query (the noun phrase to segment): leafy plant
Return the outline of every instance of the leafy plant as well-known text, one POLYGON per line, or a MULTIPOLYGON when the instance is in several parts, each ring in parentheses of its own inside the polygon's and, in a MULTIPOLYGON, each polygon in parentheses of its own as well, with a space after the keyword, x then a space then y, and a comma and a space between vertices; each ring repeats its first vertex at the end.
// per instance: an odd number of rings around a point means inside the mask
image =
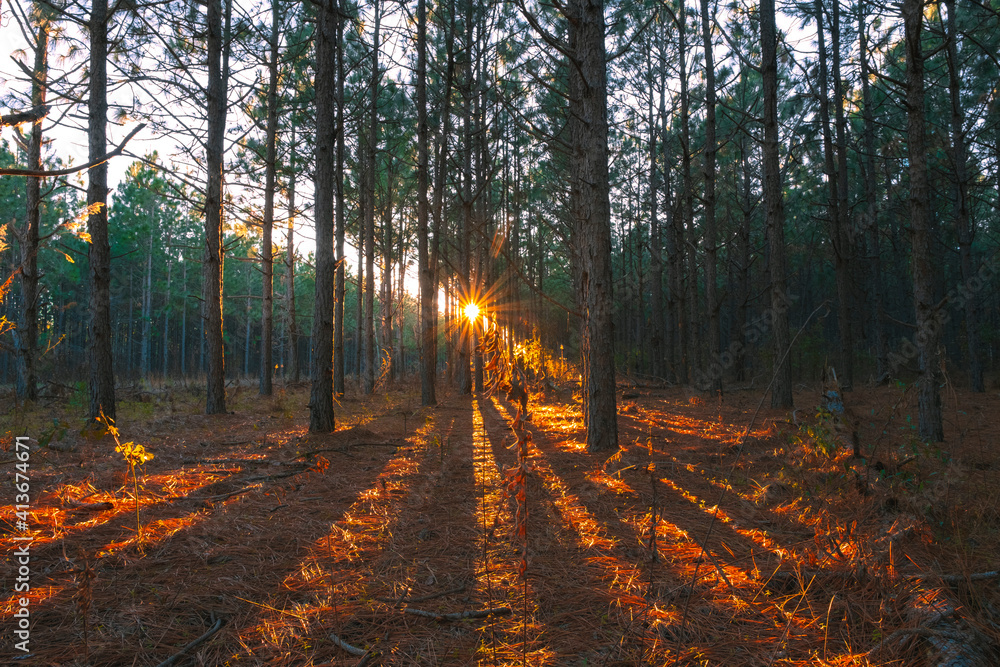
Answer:
POLYGON ((119 431, 114 425, 114 421, 102 412, 96 421, 103 427, 107 434, 111 435, 116 444, 115 451, 121 454, 129 467, 129 473, 133 481, 135 510, 137 527, 135 532, 141 540, 141 524, 139 516, 139 503, 138 476, 135 470, 154 458, 154 455, 146 450, 143 445, 133 442, 121 443, 119 439, 119 431))

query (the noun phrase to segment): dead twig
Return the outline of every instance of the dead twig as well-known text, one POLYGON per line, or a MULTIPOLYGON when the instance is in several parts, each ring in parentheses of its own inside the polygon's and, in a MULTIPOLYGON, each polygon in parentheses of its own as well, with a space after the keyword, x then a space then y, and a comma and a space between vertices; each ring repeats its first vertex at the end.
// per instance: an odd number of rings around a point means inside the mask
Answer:
POLYGON ((444 614, 406 607, 402 609, 402 612, 441 621, 455 621, 467 619, 484 618, 495 615, 504 616, 512 614, 512 609, 508 607, 502 607, 479 610, 469 610, 461 612, 446 613, 444 614))
POLYGON ((212 627, 205 633, 187 645, 178 652, 166 660, 160 663, 157 667, 170 667, 175 664, 188 652, 205 642, 220 630, 224 624, 223 618, 219 618, 212 627))
POLYGON ((370 652, 370 651, 356 647, 346 642, 336 635, 330 633, 329 637, 334 644, 351 654, 357 656, 367 656, 370 652))

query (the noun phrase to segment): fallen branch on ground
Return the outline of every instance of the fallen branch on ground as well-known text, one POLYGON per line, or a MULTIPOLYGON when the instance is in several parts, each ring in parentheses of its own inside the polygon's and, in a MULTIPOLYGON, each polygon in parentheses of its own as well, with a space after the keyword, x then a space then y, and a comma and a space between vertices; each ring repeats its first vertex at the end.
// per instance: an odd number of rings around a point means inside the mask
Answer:
POLYGON ((205 633, 187 645, 178 652, 166 660, 160 663, 157 667, 169 667, 175 664, 188 652, 206 641, 219 631, 224 624, 223 619, 219 618, 212 627, 205 633))
POLYGON ((261 488, 262 485, 258 484, 254 484, 234 491, 213 496, 205 497, 187 496, 177 498, 179 499, 206 502, 217 502, 253 490, 261 488))
POLYGON ((227 464, 231 465, 250 464, 284 466, 299 466, 303 464, 295 462, 286 462, 269 459, 244 459, 186 459, 182 460, 182 465, 200 465, 204 464, 213 465, 223 465, 227 464))
POLYGON ((480 610, 469 610, 462 612, 445 613, 444 614, 406 607, 402 609, 402 612, 433 619, 441 621, 455 621, 467 619, 484 618, 493 615, 503 616, 512 614, 512 609, 508 607, 502 607, 480 610))
POLYGON ((335 634, 330 634, 329 637, 334 644, 351 654, 357 656, 366 656, 369 652, 369 651, 356 647, 344 641, 335 634))

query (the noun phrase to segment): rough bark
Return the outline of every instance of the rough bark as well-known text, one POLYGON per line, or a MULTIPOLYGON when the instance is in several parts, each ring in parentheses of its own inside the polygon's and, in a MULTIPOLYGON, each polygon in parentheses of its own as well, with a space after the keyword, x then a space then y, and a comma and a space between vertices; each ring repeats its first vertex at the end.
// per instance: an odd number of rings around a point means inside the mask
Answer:
POLYGON ((666 378, 665 347, 665 335, 667 328, 664 324, 663 300, 662 233, 659 217, 659 173, 658 156, 659 150, 658 137, 659 120, 654 115, 654 76, 652 60, 647 57, 649 100, 648 105, 649 145, 648 157, 649 163, 650 219, 651 317, 651 342, 653 362, 653 375, 660 378, 666 378))
POLYGON ((155 205, 149 212, 149 236, 147 245, 146 272, 143 288, 142 316, 142 334, 140 351, 140 371, 142 380, 149 382, 151 360, 152 306, 153 242, 158 233, 156 222, 156 210, 155 205))
POLYGON ((289 163, 292 167, 289 178, 287 207, 288 213, 286 251, 286 268, 285 311, 289 351, 287 357, 288 368, 286 377, 290 376, 294 384, 300 380, 300 367, 298 357, 298 334, 295 298, 295 245, 296 199, 295 142, 295 133, 293 128, 292 135, 292 149, 289 163))
POLYGON ((771 402, 773 408, 793 408, 790 359, 786 355, 790 342, 787 308, 785 268, 784 209, 779 156, 779 139, 777 105, 778 85, 777 56, 777 41, 774 0, 762 0, 760 5, 761 19, 761 38, 763 98, 763 161, 765 216, 769 246, 770 276, 770 300, 771 308, 774 374, 771 402))
POLYGON ((335 264, 333 253, 333 197, 336 172, 336 134, 334 107, 335 96, 336 50, 341 47, 337 41, 337 7, 334 0, 324 0, 319 9, 316 30, 315 101, 316 133, 315 143, 314 204, 316 227, 316 268, 315 301, 312 335, 310 414, 310 432, 332 432, 335 427, 333 399, 333 307, 335 264))
POLYGON ((465 7, 466 49, 462 87, 463 104, 462 113, 463 118, 462 167, 462 217, 461 226, 459 282, 460 288, 459 311, 458 316, 462 325, 458 348, 458 374, 459 390, 462 395, 472 393, 471 348, 472 328, 461 310, 471 298, 471 251, 472 219, 472 118, 471 107, 472 85, 472 26, 473 2, 467 1, 465 7))
POLYGON ((888 352, 885 325, 885 313, 881 269, 880 238, 878 223, 877 173, 875 163, 875 133, 871 94, 869 82, 870 72, 868 60, 867 27, 866 23, 867 13, 866 4, 863 0, 858 3, 858 24, 862 94, 863 142, 865 157, 864 161, 865 223, 869 270, 869 293, 871 297, 871 314, 876 356, 877 378, 886 378, 889 371, 887 356, 888 352))
POLYGON ((578 289, 584 309, 584 336, 581 344, 585 383, 583 389, 588 450, 592 452, 611 451, 618 446, 616 412, 610 210, 608 152, 607 73, 604 5, 602 0, 576 0, 568 6, 568 34, 573 63, 569 70, 569 126, 572 151, 570 200, 579 248, 580 265, 578 289))
POLYGON ((855 282, 853 278, 854 252, 850 224, 847 147, 847 130, 845 117, 843 84, 840 73, 841 56, 840 45, 840 2, 833 2, 831 31, 832 51, 832 70, 835 104, 836 148, 837 166, 837 227, 834 239, 836 258, 836 279, 840 296, 838 300, 838 319, 844 322, 840 327, 841 341, 841 372, 838 376, 842 390, 853 389, 854 373, 855 337, 853 323, 855 316, 855 282))
MULTIPOLYGON (((88 219, 88 232, 91 238, 88 251, 90 291, 90 317, 88 331, 89 390, 89 418, 93 421, 102 414, 112 420, 116 418, 116 404, 114 380, 110 307, 110 248, 107 219, 107 163, 90 168, 88 175, 88 206, 99 207, 88 219)), ((107 96, 107 37, 108 9, 107 0, 93 0, 90 21, 90 98, 88 107, 88 154, 92 161, 106 154, 107 96)))
MULTIPOLYGON (((20 243, 20 271, 18 276, 21 301, 15 333, 17 371, 16 394, 20 400, 36 401, 38 397, 36 372, 35 367, 38 331, 39 274, 37 257, 39 245, 40 206, 41 202, 40 188, 42 178, 29 176, 26 180, 26 219, 20 243)), ((35 46, 32 91, 32 106, 36 111, 45 107, 46 102, 48 71, 48 47, 50 24, 46 11, 38 11, 38 21, 35 46)), ((28 151, 28 169, 41 170, 41 154, 43 141, 42 118, 32 123, 28 151)))
POLYGON ((270 39, 270 55, 268 63, 269 79, 267 95, 267 116, 265 162, 265 196, 263 216, 261 268, 263 281, 262 296, 261 341, 261 362, 259 384, 259 395, 268 396, 272 394, 273 363, 272 354, 273 338, 273 254, 272 239, 274 212, 274 198, 276 182, 276 167, 277 103, 279 39, 279 6, 277 0, 272 0, 272 27, 270 39))
POLYGON ((362 377, 362 393, 368 396, 374 392, 376 373, 376 349, 374 331, 374 242, 377 153, 379 70, 380 26, 381 13, 380 4, 377 0, 374 4, 375 16, 371 58, 371 71, 367 144, 366 160, 368 165, 364 219, 365 270, 363 342, 364 348, 364 371, 362 377))
POLYGON ((686 354, 690 371, 689 379, 694 382, 701 367, 698 328, 699 319, 698 292, 697 235, 694 222, 694 190, 691 157, 690 118, 690 97, 688 83, 688 68, 687 15, 685 5, 681 3, 677 24, 678 30, 678 51, 680 90, 681 140, 681 168, 682 188, 680 201, 681 209, 680 227, 686 228, 686 238, 682 231, 679 240, 679 250, 687 260, 687 274, 685 284, 687 311, 685 315, 688 325, 688 330, 686 354))
POLYGON ((432 269, 429 262, 428 169, 428 136, 427 113, 426 72, 427 49, 426 0, 417 0, 417 56, 416 89, 418 150, 417 161, 417 206, 418 266, 420 290, 420 356, 421 404, 425 406, 436 404, 434 367, 436 359, 431 356, 432 352, 436 353, 434 338, 433 282, 432 269))
POLYGON ((910 189, 910 232, 912 247, 913 293, 917 330, 914 340, 919 356, 919 436, 926 440, 943 441, 943 430, 939 385, 940 363, 938 347, 941 325, 936 318, 937 312, 934 296, 934 266, 930 242, 929 190, 925 131, 924 86, 924 57, 921 46, 924 0, 903 0, 901 7, 904 23, 904 37, 906 56, 906 87, 907 131, 910 189))
POLYGON ((203 267, 204 275, 205 333, 207 365, 207 381, 206 414, 226 413, 224 344, 223 338, 222 296, 223 260, 222 249, 223 203, 222 199, 223 165, 227 103, 223 55, 223 27, 222 0, 208 0, 207 23, 208 86, 207 90, 208 134, 206 149, 207 182, 205 204, 205 225, 206 251, 203 267))
POLYGON ((814 0, 814 17, 816 21, 819 56, 819 106, 823 137, 824 163, 828 192, 827 207, 828 221, 834 256, 834 267, 838 299, 837 320, 839 332, 840 354, 839 364, 841 371, 838 375, 843 381, 845 388, 849 388, 853 372, 852 330, 850 312, 850 281, 845 244, 846 235, 842 227, 843 215, 838 189, 839 176, 834 149, 829 112, 829 89, 828 56, 825 43, 824 10, 822 0, 814 0))
MULTIPOLYGON (((334 326, 334 351, 333 384, 335 396, 339 398, 344 396, 345 392, 344 321, 344 303, 346 291, 346 259, 344 254, 345 236, 344 175, 345 145, 345 129, 344 108, 345 104, 344 87, 345 70, 343 48, 337 48, 337 81, 336 85, 337 115, 336 163, 335 236, 337 265, 336 272, 334 326)), ((339 12, 337 19, 337 45, 343 45, 344 9, 338 1, 339 12)))
POLYGON ((715 72, 711 23, 715 19, 710 15, 709 0, 701 0, 701 17, 705 70, 705 103, 706 107, 704 161, 703 217, 705 246, 705 293, 709 332, 708 339, 710 364, 707 369, 711 382, 709 388, 714 392, 722 392, 722 374, 716 371, 717 358, 721 351, 721 338, 719 316, 720 305, 717 294, 717 255, 716 198, 716 107, 715 72))

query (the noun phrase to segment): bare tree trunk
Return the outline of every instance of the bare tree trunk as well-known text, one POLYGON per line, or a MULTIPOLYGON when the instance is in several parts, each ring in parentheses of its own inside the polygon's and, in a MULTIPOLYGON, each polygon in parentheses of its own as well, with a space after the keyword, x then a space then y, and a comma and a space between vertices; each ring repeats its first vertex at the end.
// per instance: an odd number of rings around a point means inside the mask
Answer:
POLYGON ((403 342, 405 321, 405 297, 404 282, 406 266, 406 258, 402 230, 397 236, 397 265, 396 298, 394 334, 395 338, 395 351, 393 355, 393 379, 398 380, 404 379, 405 371, 404 346, 403 342))
POLYGON ((569 75, 569 124, 573 158, 571 162, 571 205, 579 244, 580 267, 578 288, 584 305, 584 336, 581 342, 585 384, 583 388, 588 451, 595 452, 614 450, 618 444, 616 408, 613 326, 613 309, 608 152, 607 67, 605 44, 605 21, 603 0, 574 0, 568 7, 568 37, 574 62, 569 75))
MULTIPOLYGON (((461 298, 458 307, 472 298, 471 289, 472 279, 471 268, 472 200, 472 122, 471 117, 472 71, 473 3, 467 0, 465 20, 466 31, 464 73, 462 84, 463 107, 462 186, 462 219, 461 228, 459 282, 461 298)), ((470 363, 470 342, 472 330, 460 310, 458 316, 461 328, 459 340, 458 356, 459 390, 461 394, 472 394, 472 375, 470 363)))
MULTIPOLYGON (((362 370, 364 319, 364 278, 366 274, 364 263, 364 233, 362 228, 358 235, 358 255, 356 289, 356 322, 354 360, 354 376, 360 387, 362 370)), ((363 227, 363 212, 366 206, 366 194, 363 190, 359 196, 359 225, 363 227)), ((362 173, 362 180, 367 178, 366 174, 362 173)), ((368 168, 362 164, 362 172, 368 168)), ((359 144, 363 143, 362 139, 359 144)))
POLYGON ((862 0, 858 5, 858 26, 862 91, 863 138, 865 155, 864 183, 866 206, 866 229, 868 240, 869 263, 872 324, 875 341, 877 378, 887 377, 889 370, 887 359, 888 347, 886 340, 884 300, 882 290, 880 247, 880 240, 878 226, 878 203, 876 189, 877 181, 875 159, 874 122, 871 95, 869 83, 870 71, 868 63, 867 27, 865 23, 867 15, 866 2, 862 0))
POLYGON ((298 335, 295 299, 295 233, 296 208, 295 197, 296 192, 295 149, 295 132, 293 127, 292 134, 292 148, 290 160, 292 167, 290 171, 288 190, 288 211, 286 259, 287 275, 286 280, 285 304, 287 323, 287 336, 289 349, 287 356, 292 382, 297 383, 300 377, 300 370, 298 350, 298 335))
MULTIPOLYGON (((380 275, 380 342, 376 347, 381 373, 381 360, 386 352, 391 352, 391 347, 393 323, 392 248, 392 197, 394 185, 393 178, 393 156, 387 155, 387 178, 382 213, 381 235, 382 239, 382 263, 380 275)), ((389 364, 389 378, 394 374, 394 361, 391 357, 387 360, 389 364)))
POLYGON ((699 318, 698 289, 697 237, 694 227, 694 191, 691 160, 690 117, 690 97, 688 87, 688 75, 687 16, 685 4, 681 3, 677 19, 681 117, 681 168, 682 186, 681 203, 682 217, 679 227, 687 229, 687 239, 681 231, 678 249, 687 260, 686 298, 688 310, 686 315, 688 323, 687 353, 690 370, 689 380, 694 383, 701 367, 698 328, 699 318))
MULTIPOLYGON (((952 158, 955 187, 955 222, 958 240, 963 284, 969 285, 974 277, 972 251, 974 230, 970 220, 969 203, 969 187, 966 138, 964 127, 964 116, 961 103, 961 90, 957 42, 956 14, 957 10, 955 0, 946 0, 947 12, 947 54, 951 111, 952 158)), ((969 294, 965 301, 965 323, 969 372, 969 382, 972 392, 985 392, 978 331, 978 312, 976 294, 969 294)))
MULTIPOLYGON (((444 212, 444 194, 448 152, 448 141, 451 125, 451 93, 455 71, 454 42, 456 17, 455 13, 454 0, 448 0, 449 19, 448 28, 445 38, 447 45, 447 59, 441 106, 441 129, 438 136, 433 199, 433 240, 430 251, 430 259, 432 303, 433 331, 429 351, 421 353, 428 355, 433 372, 436 377, 438 353, 438 295, 440 282, 440 245, 444 212)), ((446 384, 450 385, 452 381, 453 365, 449 313, 446 301, 445 315, 446 319, 445 333, 447 373, 446 384)))
MULTIPOLYGON (((21 301, 17 326, 14 330, 16 346, 17 371, 16 394, 21 400, 36 401, 38 397, 35 363, 38 333, 38 299, 40 294, 38 263, 40 212, 41 197, 40 192, 41 178, 27 177, 26 182, 26 223, 20 240, 20 265, 19 280, 21 301)), ((38 20, 34 59, 34 74, 32 84, 32 105, 34 110, 41 110, 46 104, 48 69, 48 50, 50 23, 46 9, 36 3, 38 20)), ((42 119, 32 123, 31 134, 28 150, 28 169, 41 170, 41 153, 43 141, 42 119)))
POLYGON ((840 74, 840 2, 834 2, 832 12, 832 73, 834 86, 837 162, 837 220, 834 247, 836 258, 836 277, 839 297, 838 302, 838 319, 844 322, 840 325, 841 341, 841 358, 842 372, 839 377, 841 388, 845 390, 853 389, 854 377, 855 334, 852 328, 856 303, 855 294, 856 290, 852 269, 854 252, 850 230, 850 213, 848 201, 848 173, 846 123, 844 111, 844 100, 843 85, 840 74))
POLYGON ((226 96, 227 86, 223 60, 222 0, 208 0, 207 16, 208 70, 208 135, 206 154, 207 180, 205 207, 206 254, 203 267, 204 275, 205 334, 207 352, 207 385, 206 414, 221 414, 226 412, 225 395, 225 373, 222 304, 223 257, 222 252, 223 202, 222 182, 227 101, 226 96))
POLYGON ((315 195, 314 205, 316 225, 316 267, 315 302, 312 335, 310 414, 310 432, 332 432, 335 427, 333 399, 333 334, 335 261, 333 254, 334 181, 336 174, 336 133, 334 109, 335 96, 336 50, 342 47, 337 40, 338 10, 334 0, 323 0, 317 17, 316 34, 315 112, 316 122, 314 189, 315 195))
MULTIPOLYGON (((344 248, 345 241, 344 170, 345 149, 344 86, 345 73, 343 48, 337 48, 337 78, 336 89, 337 111, 336 167, 335 236, 337 267, 336 274, 334 324, 334 354, 333 381, 334 393, 337 398, 343 397, 345 392, 344 321, 344 304, 346 289, 345 280, 346 276, 344 248)), ((338 0, 337 35, 337 45, 343 45, 344 9, 338 0)))
POLYGON ((426 0, 417 0, 417 75, 416 88, 418 123, 417 132, 418 138, 417 177, 418 267, 420 286, 420 356, 421 404, 425 406, 436 404, 435 385, 435 359, 431 355, 437 351, 434 339, 433 282, 433 270, 429 261, 428 226, 428 141, 426 75, 426 0))
POLYGON ((840 349, 840 376, 844 377, 844 384, 847 389, 851 386, 847 379, 853 377, 853 360, 849 288, 850 280, 844 241, 846 237, 841 226, 842 218, 838 188, 839 178, 836 165, 829 113, 829 80, 827 62, 827 51, 825 45, 824 11, 822 0, 814 0, 814 16, 817 23, 817 29, 819 52, 819 105, 823 139, 825 172, 827 180, 828 196, 827 204, 830 233, 834 256, 834 265, 838 298, 838 322, 840 349))
POLYGON ((150 227, 147 251, 146 274, 143 287, 142 320, 142 332, 140 362, 140 372, 143 380, 148 381, 150 376, 151 352, 152 306, 152 293, 153 239, 157 235, 155 209, 150 211, 150 227))
POLYGON ((380 2, 374 2, 375 21, 371 59, 372 68, 370 86, 369 129, 367 139, 367 177, 364 237, 365 251, 365 270, 364 323, 363 327, 364 345, 364 372, 362 378, 362 393, 367 396, 373 393, 375 384, 376 362, 374 328, 374 227, 376 186, 378 111, 380 29, 381 10, 380 2))
POLYGON ((721 339, 719 317, 720 304, 717 295, 717 241, 715 187, 716 183, 716 110, 715 71, 711 23, 715 19, 710 15, 709 0, 701 0, 701 17, 706 81, 705 86, 706 104, 704 167, 705 179, 703 199, 704 211, 706 304, 708 311, 709 334, 708 338, 710 363, 707 371, 712 374, 710 388, 714 392, 722 392, 722 374, 714 372, 717 357, 721 351, 721 339))
MULTIPOLYGON (((89 246, 90 318, 88 330, 89 388, 89 419, 92 421, 103 415, 111 419, 116 419, 116 407, 113 364, 110 304, 110 249, 107 220, 107 162, 88 170, 88 207, 99 207, 88 219, 88 232, 92 238, 89 246)), ((93 0, 89 27, 90 41, 90 98, 88 106, 88 150, 90 159, 95 160, 106 154, 107 96, 107 37, 108 9, 107 0, 93 0)))
POLYGON ((941 324, 934 297, 934 260, 931 252, 929 226, 929 191, 925 134, 924 87, 924 57, 921 46, 924 0, 903 0, 901 7, 904 23, 906 58, 906 91, 907 125, 910 189, 910 229, 912 245, 913 288, 917 333, 914 340, 919 354, 920 371, 919 388, 919 436, 927 441, 943 441, 943 430, 939 388, 940 379, 940 361, 938 348, 941 324))
POLYGON ((770 293, 773 333, 774 374, 771 402, 773 408, 793 408, 791 366, 787 354, 790 343, 785 276, 784 209, 780 169, 777 103, 778 85, 777 56, 777 42, 774 0, 760 0, 763 98, 764 107, 763 122, 764 131, 763 154, 764 192, 770 259, 771 286, 770 293))
POLYGON ((188 261, 182 261, 182 284, 183 296, 181 316, 182 315, 180 346, 180 374, 183 381, 186 377, 186 371, 187 367, 186 362, 187 350, 186 346, 187 338, 187 301, 188 297, 187 270, 188 261))
POLYGON ((270 39, 269 80, 267 95, 267 118, 265 160, 265 196, 263 218, 261 267, 263 279, 261 333, 261 360, 259 384, 259 395, 268 396, 272 395, 273 361, 272 355, 273 341, 273 255, 272 238, 274 211, 274 198, 276 182, 277 88, 279 84, 278 77, 279 23, 279 5, 277 0, 272 0, 272 27, 270 39))
MULTIPOLYGON (((162 377, 165 379, 169 374, 169 354, 170 332, 171 298, 171 291, 172 263, 169 254, 166 256, 167 272, 165 290, 163 336, 162 357, 162 377)), ((171 235, 170 230, 167 230, 166 239, 166 247, 169 248, 171 240, 171 235)))
POLYGON ((736 380, 742 382, 748 380, 747 355, 747 337, 745 331, 747 320, 747 309, 751 291, 751 250, 750 245, 753 210, 756 206, 752 201, 749 150, 745 133, 741 133, 739 139, 742 186, 740 195, 742 215, 736 243, 737 273, 735 289, 736 313, 732 339, 735 351, 733 358, 736 380))

